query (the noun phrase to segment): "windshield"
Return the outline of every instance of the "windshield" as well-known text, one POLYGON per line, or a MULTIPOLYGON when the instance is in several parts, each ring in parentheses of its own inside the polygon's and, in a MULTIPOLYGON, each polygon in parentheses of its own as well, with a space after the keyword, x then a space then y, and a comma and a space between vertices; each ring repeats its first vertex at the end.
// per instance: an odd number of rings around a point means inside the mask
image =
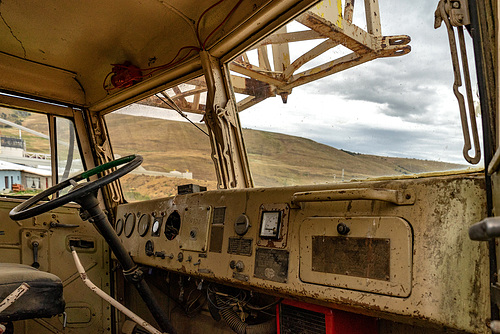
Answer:
MULTIPOLYGON (((462 156, 464 143, 458 105, 452 89, 454 79, 446 28, 433 29, 435 1, 429 0, 418 2, 385 0, 370 18, 365 14, 364 2, 340 1, 341 7, 317 5, 227 64, 230 72, 251 171, 255 186, 286 186, 331 183, 385 176, 395 177, 440 171, 463 170, 472 167, 462 156), (357 40, 354 31, 365 37, 363 41, 357 40), (380 27, 375 23, 380 17, 380 27)), ((127 201, 175 195, 179 185, 192 183, 207 189, 216 189, 217 183, 209 140, 203 120, 207 86, 202 77, 172 88, 146 100, 106 116, 115 156, 140 153, 145 157, 144 169, 124 178, 123 182, 127 201)), ((472 76, 473 103, 480 138, 481 134, 476 78, 472 76)), ((474 64, 473 54, 468 52, 469 65, 474 64)), ((470 37, 466 36, 466 43, 471 51, 470 37)), ((466 95, 462 86, 460 92, 466 95)))
MULTIPOLYGON (((132 154, 142 155, 144 159, 142 166, 120 179, 126 201, 134 201, 158 198, 177 195, 179 186, 194 184, 199 187, 210 190, 217 189, 217 183, 210 152, 210 144, 205 125, 201 121, 203 115, 187 112, 182 115, 171 109, 165 108, 166 99, 161 93, 135 104, 121 109, 105 116, 106 122, 113 147, 115 158, 132 154)), ((198 106, 205 104, 205 93, 195 102, 192 96, 186 98, 186 103, 196 102, 198 106)), ((186 84, 178 88, 179 92, 196 89, 196 84, 186 84)), ((165 94, 175 95, 174 90, 168 90, 165 94)))
MULTIPOLYGON (((287 43, 290 60, 276 61, 283 44, 273 44, 272 36, 236 60, 238 67, 230 64, 235 88, 240 109, 240 117, 252 172, 256 186, 292 185, 337 182, 370 177, 408 175, 419 173, 464 169, 471 166, 462 155, 464 143, 458 105, 452 89, 454 79, 446 28, 433 29, 436 1, 397 1, 385 0, 379 2, 382 36, 410 35, 411 53, 376 59, 350 66, 349 59, 358 55, 344 46, 324 47, 329 41, 326 37, 287 43), (275 76, 269 80, 253 77, 269 84, 273 94, 257 104, 249 105, 247 101, 258 96, 238 88, 240 78, 247 78, 255 73, 241 69, 244 65, 262 73, 267 70, 275 76), (335 66, 339 68, 338 72, 292 88, 294 81, 335 66), (283 91, 274 78, 288 77, 283 91)), ((311 20, 300 17, 274 34, 274 42, 284 35, 291 39, 299 34, 314 33, 321 30, 309 24, 311 20)), ((355 2, 352 25, 368 31, 363 2, 355 2)), ((477 124, 481 124, 476 80, 473 76, 472 87, 477 124)), ((346 1, 342 1, 344 30, 348 36, 346 25, 346 1)), ((473 73, 474 57, 469 51, 468 59, 473 73)), ((465 38, 470 52, 472 50, 470 35, 465 38)), ((459 89, 465 95, 464 88, 459 89)))

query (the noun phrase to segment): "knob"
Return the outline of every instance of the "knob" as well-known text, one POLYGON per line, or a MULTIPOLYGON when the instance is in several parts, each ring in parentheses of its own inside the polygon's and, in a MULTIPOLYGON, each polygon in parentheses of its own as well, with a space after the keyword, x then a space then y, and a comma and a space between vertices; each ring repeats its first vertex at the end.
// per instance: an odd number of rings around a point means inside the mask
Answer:
POLYGON ((145 252, 147 256, 153 256, 155 254, 154 251, 154 244, 152 240, 148 240, 145 245, 145 252))
POLYGON ((242 272, 243 271, 245 266, 244 265, 244 264, 241 260, 237 262, 235 266, 235 268, 238 272, 242 272))
POLYGON ((339 223, 337 226, 337 232, 341 235, 346 235, 350 232, 350 228, 344 223, 339 223))
POLYGON ((166 255, 164 251, 158 251, 153 254, 157 257, 160 257, 161 259, 165 259, 166 255))

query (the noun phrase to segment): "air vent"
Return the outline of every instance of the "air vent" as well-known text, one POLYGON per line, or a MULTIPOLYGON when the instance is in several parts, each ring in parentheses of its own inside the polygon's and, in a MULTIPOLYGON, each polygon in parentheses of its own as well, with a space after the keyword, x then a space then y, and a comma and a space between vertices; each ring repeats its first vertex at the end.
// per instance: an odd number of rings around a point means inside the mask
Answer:
POLYGON ((297 333, 306 334, 313 334, 326 333, 325 314, 312 311, 284 304, 281 305, 280 325, 280 334, 293 334, 297 333))
POLYGON ((282 334, 379 334, 378 327, 376 318, 374 318, 358 314, 337 310, 331 309, 321 306, 295 301, 285 300, 277 306, 278 318, 278 324, 277 333, 282 334))

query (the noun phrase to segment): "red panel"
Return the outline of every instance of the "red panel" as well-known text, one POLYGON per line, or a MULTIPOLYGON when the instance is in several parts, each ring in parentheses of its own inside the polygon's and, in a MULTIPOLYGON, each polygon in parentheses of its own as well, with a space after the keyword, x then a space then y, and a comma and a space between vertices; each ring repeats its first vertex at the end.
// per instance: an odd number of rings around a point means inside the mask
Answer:
MULTIPOLYGON (((285 300, 281 303, 319 313, 325 314, 325 322, 326 334, 379 334, 377 323, 377 319, 375 318, 353 313, 332 309, 312 304, 290 300, 285 300)), ((280 306, 278 303, 277 308, 277 333, 280 334, 280 318, 279 314, 280 306)))

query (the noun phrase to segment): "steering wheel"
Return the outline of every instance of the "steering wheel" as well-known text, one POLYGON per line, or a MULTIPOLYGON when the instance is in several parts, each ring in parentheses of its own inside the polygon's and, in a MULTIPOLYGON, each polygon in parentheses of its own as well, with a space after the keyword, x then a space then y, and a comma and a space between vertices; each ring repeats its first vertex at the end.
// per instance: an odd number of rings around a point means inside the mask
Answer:
POLYGON ((53 186, 34 196, 12 209, 9 214, 10 218, 14 220, 23 220, 46 212, 92 193, 103 186, 114 181, 124 175, 130 172, 139 166, 143 160, 142 156, 138 155, 130 155, 105 163, 90 170, 81 173, 60 183, 53 186), (86 183, 76 184, 80 181, 107 170, 121 165, 125 165, 112 172, 94 181, 90 181, 86 183), (35 206, 34 205, 51 195, 67 187, 74 186, 68 193, 62 196, 35 206))

